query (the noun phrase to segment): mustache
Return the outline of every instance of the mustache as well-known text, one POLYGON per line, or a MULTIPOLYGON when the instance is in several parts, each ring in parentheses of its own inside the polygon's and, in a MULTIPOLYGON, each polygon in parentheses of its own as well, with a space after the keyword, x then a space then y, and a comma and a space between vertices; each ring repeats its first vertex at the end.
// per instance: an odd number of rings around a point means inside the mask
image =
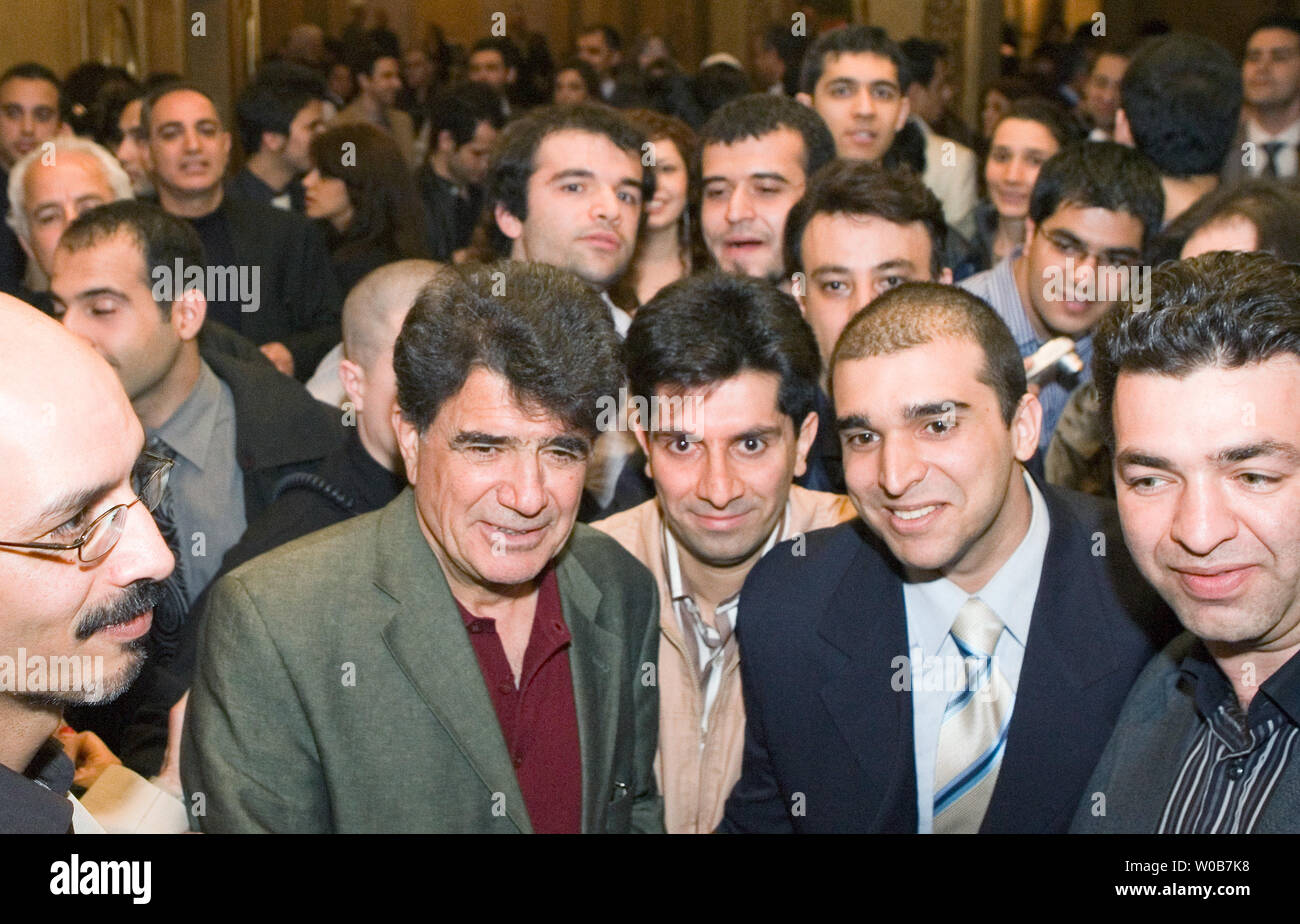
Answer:
POLYGON ((98 606, 83 615, 75 628, 75 638, 83 641, 102 629, 130 622, 144 612, 157 606, 163 598, 163 585, 159 582, 147 579, 141 579, 128 586, 121 595, 109 602, 98 606))

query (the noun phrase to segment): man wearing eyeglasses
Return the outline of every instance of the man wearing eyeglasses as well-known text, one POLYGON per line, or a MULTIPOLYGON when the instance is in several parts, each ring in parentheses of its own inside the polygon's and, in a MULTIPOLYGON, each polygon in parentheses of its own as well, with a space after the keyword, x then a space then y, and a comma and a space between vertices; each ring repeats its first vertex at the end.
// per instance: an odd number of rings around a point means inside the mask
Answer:
POLYGON ((0 493, 0 832, 63 832, 97 827, 83 807, 66 796, 74 769, 54 735, 66 706, 117 698, 138 675, 160 585, 173 569, 173 559, 146 509, 160 498, 168 462, 140 461, 144 432, 112 369, 93 350, 32 307, 0 295, 0 369, 0 474, 7 489, 0 493))
POLYGON ((1028 359, 1049 341, 1060 336, 1071 338, 1083 368, 1077 375, 1056 368, 1036 380, 1044 415, 1038 446, 1045 451, 1072 390, 1091 378, 1092 330, 1117 301, 1118 293, 1138 294, 1143 277, 1140 266, 1148 240, 1161 226, 1165 200, 1158 171, 1141 153, 1112 142, 1086 142, 1065 148, 1043 165, 1030 197, 1025 244, 991 269, 961 282, 962 287, 988 302, 1009 327, 1028 366, 1028 359))

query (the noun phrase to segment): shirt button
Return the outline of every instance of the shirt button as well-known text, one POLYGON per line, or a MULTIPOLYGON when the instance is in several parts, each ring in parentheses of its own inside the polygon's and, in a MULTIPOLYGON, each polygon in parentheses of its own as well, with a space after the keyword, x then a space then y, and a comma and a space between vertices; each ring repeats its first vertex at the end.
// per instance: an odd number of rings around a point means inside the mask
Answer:
POLYGON ((503 694, 509 694, 515 692, 515 686, 509 681, 502 681, 498 687, 499 692, 503 694))
POLYGON ((1239 758, 1230 762, 1226 772, 1229 779, 1235 781, 1240 779, 1245 773, 1245 768, 1244 761, 1239 758))
POLYGON ((469 631, 472 633, 476 634, 480 633, 482 629, 481 625, 477 623, 470 624, 469 631))
POLYGON ((521 766, 523 762, 523 758, 520 754, 513 757, 513 765, 517 768, 521 766))

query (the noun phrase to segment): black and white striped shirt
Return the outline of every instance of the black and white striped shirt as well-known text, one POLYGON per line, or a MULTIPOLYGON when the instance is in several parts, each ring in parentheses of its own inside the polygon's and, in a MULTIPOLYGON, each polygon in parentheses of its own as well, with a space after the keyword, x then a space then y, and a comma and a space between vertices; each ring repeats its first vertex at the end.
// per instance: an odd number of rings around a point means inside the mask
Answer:
POLYGON ((1204 647, 1200 645, 1182 661, 1183 681, 1194 685, 1194 701, 1202 724, 1183 760, 1156 833, 1251 833, 1283 770, 1300 750, 1300 656, 1294 656, 1260 687, 1246 712, 1242 710, 1232 686, 1204 647))

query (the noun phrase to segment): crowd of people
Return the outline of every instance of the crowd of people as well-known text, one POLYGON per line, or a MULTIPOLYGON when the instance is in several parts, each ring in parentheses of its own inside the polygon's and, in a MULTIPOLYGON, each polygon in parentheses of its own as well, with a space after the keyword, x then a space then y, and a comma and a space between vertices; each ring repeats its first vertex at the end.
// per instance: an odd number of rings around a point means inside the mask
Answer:
POLYGON ((9 489, 0 504, 0 831, 1186 833, 1300 831, 1300 268, 1300 21, 1275 16, 1252 29, 1242 61, 1209 38, 1150 26, 1125 46, 1082 30, 1018 59, 1011 48, 972 128, 953 110, 955 62, 944 43, 838 22, 770 25, 755 37, 751 72, 726 53, 683 68, 666 37, 584 27, 565 60, 523 21, 457 50, 437 31, 404 52, 385 22, 358 13, 337 40, 298 25, 225 114, 198 82, 86 64, 63 80, 37 62, 1 74, 0 461, 9 489))

